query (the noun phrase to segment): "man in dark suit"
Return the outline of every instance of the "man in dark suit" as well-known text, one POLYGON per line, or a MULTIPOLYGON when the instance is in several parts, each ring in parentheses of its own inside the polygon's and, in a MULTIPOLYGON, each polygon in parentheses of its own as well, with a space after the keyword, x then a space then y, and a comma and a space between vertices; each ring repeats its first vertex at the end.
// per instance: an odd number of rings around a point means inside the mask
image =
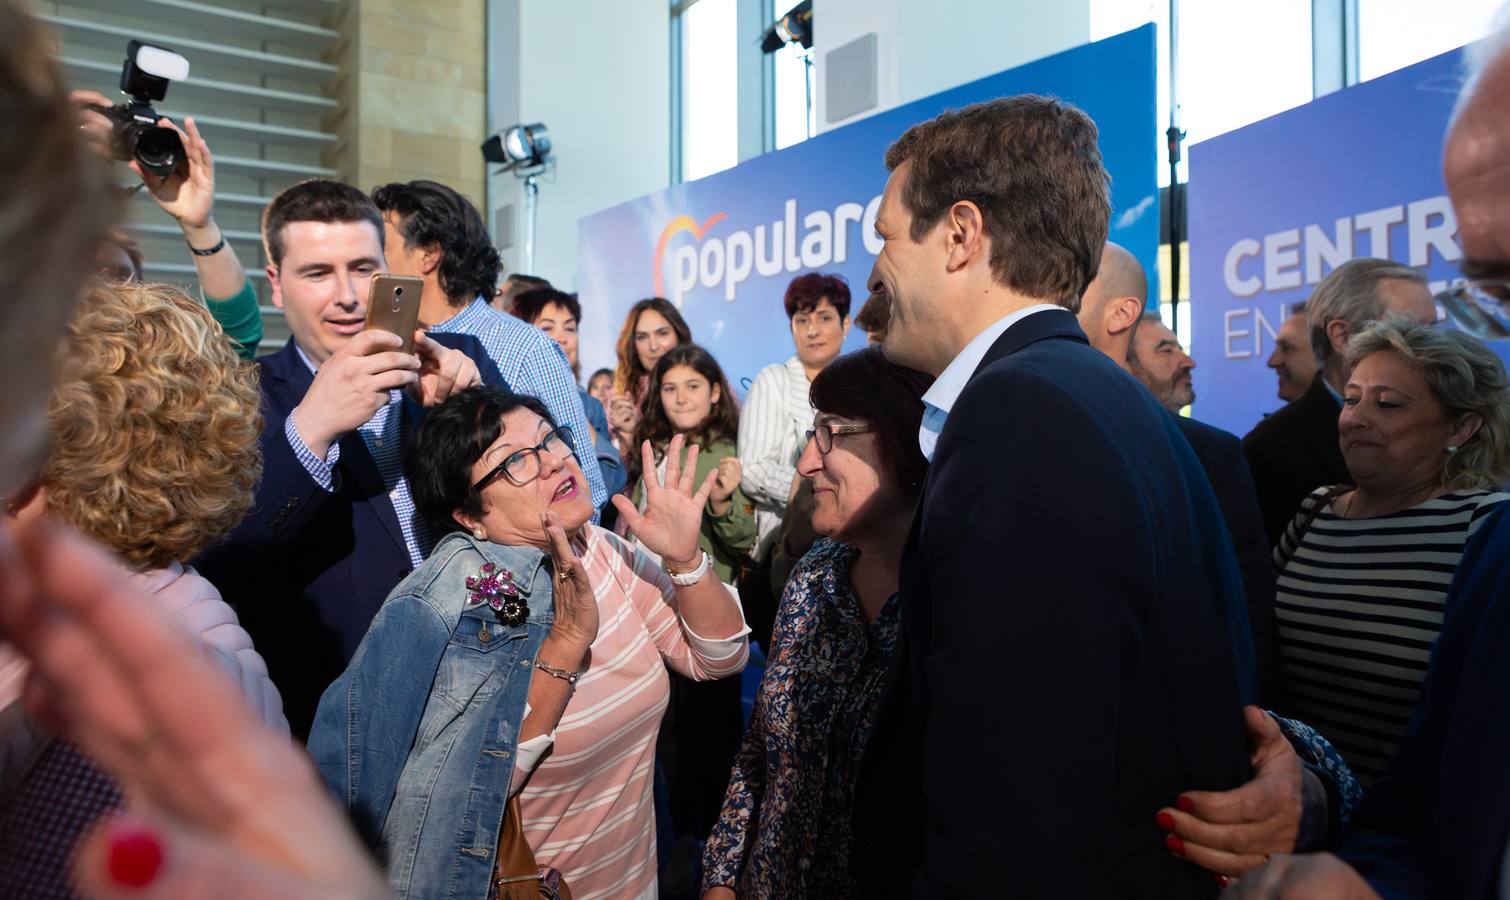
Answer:
MULTIPOLYGON (((1267 706, 1275 662, 1276 619, 1274 610, 1275 576, 1255 488, 1238 437, 1189 417, 1170 414, 1173 421, 1192 448, 1216 496, 1240 567, 1257 668, 1257 693, 1253 702, 1267 706)), ((1131 373, 1136 353, 1136 337, 1158 314, 1147 313, 1147 277, 1140 262, 1122 246, 1109 242, 1105 245, 1098 273, 1082 297, 1077 319, 1090 344, 1131 373)))
POLYGON ((1151 814, 1184 789, 1228 790, 1246 780, 1249 756, 1240 706, 1251 689, 1251 648, 1233 553, 1227 542, 1200 541, 1200 533, 1225 527, 1195 456, 1149 393, 1087 343, 1073 313, 1099 262, 1111 211, 1094 126, 1081 112, 1049 98, 1022 95, 968 107, 910 129, 887 153, 889 178, 874 226, 884 242, 868 286, 892 299, 886 355, 938 377, 928 394, 919 443, 932 462, 901 568, 903 633, 896 675, 871 741, 856 801, 857 869, 865 895, 1184 898, 1212 896, 1212 878, 1169 852, 1151 814))
POLYGON ((1347 340, 1366 323, 1393 313, 1429 322, 1436 320, 1436 309, 1421 271, 1386 260, 1366 258, 1352 260, 1336 268, 1319 283, 1307 303, 1312 349, 1322 368, 1302 395, 1262 421, 1243 439, 1244 448, 1256 486, 1270 546, 1276 546, 1285 529, 1294 519, 1305 496, 1318 487, 1351 481, 1339 447, 1338 421, 1347 374, 1344 363, 1347 340))
POLYGON ((261 371, 264 471, 251 512, 226 541, 208 550, 194 563, 237 609, 267 663, 295 735, 305 735, 321 692, 343 669, 389 591, 424 557, 434 539, 416 515, 402 469, 404 449, 423 409, 480 380, 497 383, 497 371, 475 338, 455 335, 416 336, 414 354, 400 352, 400 338, 383 331, 363 331, 370 280, 384 270, 382 217, 364 193, 334 181, 310 180, 287 189, 267 206, 263 225, 274 304, 284 310, 293 337, 281 351, 257 359, 261 371))

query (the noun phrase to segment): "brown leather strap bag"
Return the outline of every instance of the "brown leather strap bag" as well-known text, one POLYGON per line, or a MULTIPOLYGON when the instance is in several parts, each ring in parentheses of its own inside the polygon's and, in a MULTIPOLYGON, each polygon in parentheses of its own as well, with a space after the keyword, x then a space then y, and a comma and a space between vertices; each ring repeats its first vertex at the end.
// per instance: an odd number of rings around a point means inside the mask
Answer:
POLYGON ((572 900, 572 894, 560 872, 552 868, 539 866, 524 836, 519 795, 515 794, 508 802, 500 831, 495 864, 493 897, 499 900, 572 900))

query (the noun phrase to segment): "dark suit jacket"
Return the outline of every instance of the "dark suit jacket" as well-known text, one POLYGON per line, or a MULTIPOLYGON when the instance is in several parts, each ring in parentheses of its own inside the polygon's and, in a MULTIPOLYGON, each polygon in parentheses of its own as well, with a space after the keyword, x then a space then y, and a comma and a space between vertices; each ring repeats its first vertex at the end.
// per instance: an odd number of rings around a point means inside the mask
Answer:
POLYGON ((1216 496, 1236 553, 1242 579, 1257 668, 1257 704, 1269 705, 1276 664, 1277 622, 1274 609, 1276 576, 1255 486, 1239 439, 1228 432, 1186 417, 1173 415, 1175 422, 1197 456, 1216 496))
POLYGON ((1072 314, 1058 310, 1037 313, 1011 327, 996 341, 952 408, 930 467, 901 568, 903 632, 898 681, 887 696, 867 754, 856 803, 856 867, 865 897, 910 893, 925 897, 1160 898, 1214 897, 1218 889, 1210 875, 1169 854, 1153 816, 1184 790, 1230 790, 1246 780, 1249 753, 1240 708, 1245 691, 1237 657, 1252 665, 1246 622, 1235 560, 1215 499, 1188 444, 1147 390, 1087 343, 1072 314))
POLYGON ((1385 776, 1366 795, 1338 852, 1387 900, 1430 898, 1437 900, 1495 900, 1510 831, 1510 654, 1505 653, 1505 636, 1510 633, 1510 514, 1503 508, 1492 515, 1465 551, 1445 603, 1446 615, 1409 730, 1385 776))
MULTIPOLYGON (((299 358, 292 340, 279 352, 256 359, 261 374, 264 470, 251 511, 228 539, 205 551, 193 562, 236 610, 267 663, 294 735, 305 737, 322 690, 342 672, 389 591, 410 571, 411 563, 396 514, 376 463, 356 431, 341 437, 336 490, 327 493, 308 473, 285 438, 285 421, 311 385, 314 377, 299 358)), ((475 337, 434 333, 431 338, 444 346, 463 350, 477 363, 485 383, 501 384, 500 374, 475 337)), ((406 400, 403 432, 406 446, 424 410, 406 400)))
POLYGON ((1340 409, 1319 371, 1311 384, 1301 396, 1260 422, 1242 441, 1256 489, 1271 548, 1277 545, 1286 527, 1295 517, 1305 496, 1318 487, 1352 482, 1339 446, 1338 420, 1340 409))

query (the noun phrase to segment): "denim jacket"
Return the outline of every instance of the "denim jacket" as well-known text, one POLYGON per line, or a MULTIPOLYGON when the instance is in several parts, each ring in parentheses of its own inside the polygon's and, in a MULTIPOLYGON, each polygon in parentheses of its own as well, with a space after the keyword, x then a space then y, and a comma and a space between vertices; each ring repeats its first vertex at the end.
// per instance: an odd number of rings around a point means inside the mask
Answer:
POLYGON ((323 694, 308 744, 321 773, 368 842, 378 848, 396 896, 486 900, 535 658, 553 616, 549 559, 539 549, 501 546, 452 532, 387 598, 346 670, 323 694), (510 571, 530 610, 526 623, 518 627, 505 627, 487 604, 466 608, 466 577, 478 574, 486 561, 510 571))

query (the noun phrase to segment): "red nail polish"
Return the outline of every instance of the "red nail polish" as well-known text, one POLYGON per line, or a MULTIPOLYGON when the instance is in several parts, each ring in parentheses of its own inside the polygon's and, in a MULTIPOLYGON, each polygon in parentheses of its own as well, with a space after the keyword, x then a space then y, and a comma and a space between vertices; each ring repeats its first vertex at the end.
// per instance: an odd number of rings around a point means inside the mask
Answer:
POLYGON ((1156 824, 1158 828, 1167 832, 1171 832, 1175 830, 1176 824, 1171 814, 1162 810, 1156 817, 1156 824))
POLYGON ((1228 876, 1217 873, 1213 873, 1213 878, 1219 886, 1224 888, 1230 885, 1232 879, 1228 876))
POLYGON ((1185 853, 1185 846, 1182 839, 1175 835, 1171 834, 1166 836, 1165 841, 1166 847, 1170 852, 1183 857, 1185 853))
POLYGON ((125 825, 114 829, 109 841, 107 862, 109 877, 117 884, 132 888, 143 888, 154 880, 161 868, 164 856, 161 842, 154 832, 135 825, 125 825))
POLYGON ((1175 806, 1180 811, 1188 813, 1193 813, 1195 808, 1194 803, 1188 796, 1181 795, 1177 798, 1175 806))

